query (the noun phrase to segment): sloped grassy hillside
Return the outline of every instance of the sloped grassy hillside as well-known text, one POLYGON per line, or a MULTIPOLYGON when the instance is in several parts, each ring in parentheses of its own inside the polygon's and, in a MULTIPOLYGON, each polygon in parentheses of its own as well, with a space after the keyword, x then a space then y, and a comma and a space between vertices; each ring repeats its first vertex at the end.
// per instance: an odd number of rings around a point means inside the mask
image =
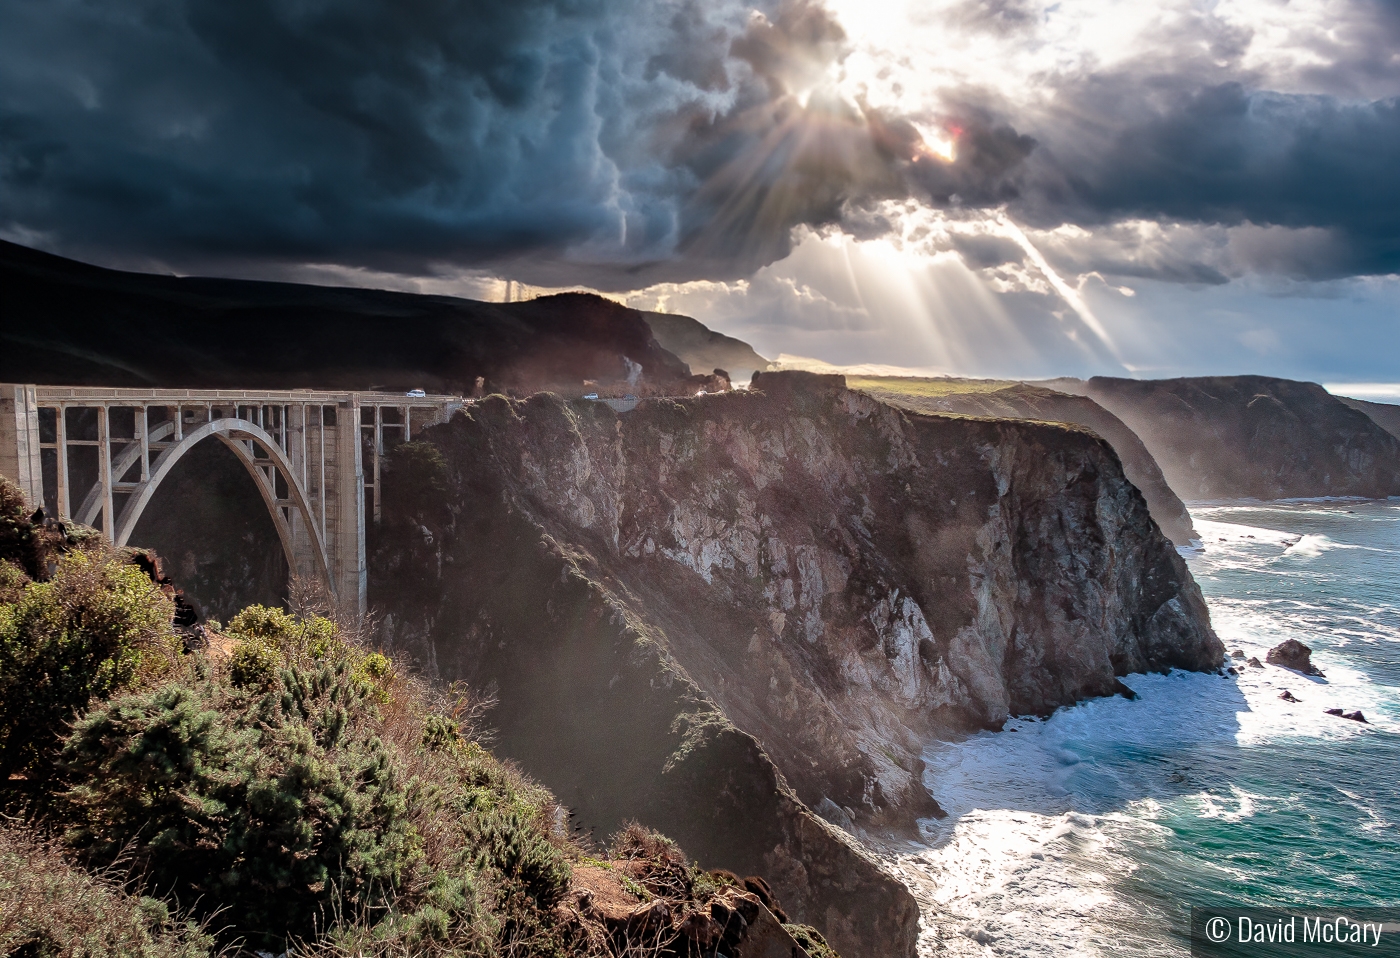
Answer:
POLYGON ((570 835, 568 812, 544 789, 490 753, 477 726, 483 704, 461 687, 433 690, 363 643, 363 624, 340 622, 308 605, 299 615, 256 605, 190 633, 173 627, 173 589, 152 573, 152 557, 114 551, 86 531, 31 517, 15 487, 0 477, 0 796, 9 820, 0 831, 0 955, 185 956, 220 954, 491 956, 757 955, 776 941, 790 954, 830 954, 818 931, 782 923, 783 911, 761 878, 702 871, 666 838, 631 825, 600 849, 570 835))

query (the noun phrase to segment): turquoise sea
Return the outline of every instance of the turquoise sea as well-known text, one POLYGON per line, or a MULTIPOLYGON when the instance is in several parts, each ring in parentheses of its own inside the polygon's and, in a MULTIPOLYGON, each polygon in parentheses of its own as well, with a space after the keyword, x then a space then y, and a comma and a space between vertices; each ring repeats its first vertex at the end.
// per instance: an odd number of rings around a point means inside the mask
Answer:
POLYGON ((924 823, 925 846, 890 861, 919 897, 926 921, 920 949, 924 955, 1031 956, 1188 955, 1189 906, 1228 903, 1269 907, 1390 908, 1400 917, 1400 500, 1207 504, 1191 509, 1204 547, 1184 552, 1227 649, 1264 659, 1267 649, 1290 637, 1308 644, 1326 679, 1311 679, 1270 665, 1226 677, 1181 673, 1129 676, 1139 700, 1112 698, 1061 710, 1047 721, 1015 720, 1004 731, 929 746, 927 786, 950 816, 924 823), (1325 714, 1326 708, 1361 709, 1368 726, 1325 714), (1299 702, 1280 699, 1286 688, 1299 702))

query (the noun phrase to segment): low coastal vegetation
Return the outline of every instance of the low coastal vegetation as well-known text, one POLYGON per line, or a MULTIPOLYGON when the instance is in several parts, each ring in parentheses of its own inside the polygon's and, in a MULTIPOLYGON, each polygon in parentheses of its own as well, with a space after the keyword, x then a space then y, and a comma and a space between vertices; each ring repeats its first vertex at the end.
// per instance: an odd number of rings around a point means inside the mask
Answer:
POLYGON ((368 645, 363 622, 343 621, 304 596, 294 612, 252 605, 224 624, 177 629, 173 588, 161 580, 152 556, 109 548, 99 536, 31 514, 14 486, 0 477, 0 797, 0 954, 34 956, 356 955, 493 956, 753 955, 777 938, 819 958, 833 954, 815 929, 782 923, 783 911, 763 880, 701 869, 668 839, 632 824, 601 849, 570 831, 569 816, 549 792, 488 751, 480 722, 488 704, 461 687, 435 688, 368 645))
POLYGON ((848 388, 869 392, 876 395, 884 393, 901 396, 938 398, 949 395, 976 393, 993 393, 1017 385, 1017 381, 988 379, 969 379, 946 377, 927 378, 882 376, 862 376, 850 375, 846 377, 848 388))

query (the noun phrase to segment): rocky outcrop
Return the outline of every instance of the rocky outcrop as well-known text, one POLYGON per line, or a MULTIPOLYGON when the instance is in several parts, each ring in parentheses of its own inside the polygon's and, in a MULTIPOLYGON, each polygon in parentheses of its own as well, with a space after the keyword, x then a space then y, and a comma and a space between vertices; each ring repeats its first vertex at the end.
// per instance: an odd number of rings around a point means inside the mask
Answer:
POLYGON ((992 389, 981 388, 957 393, 955 381, 947 385, 952 391, 923 396, 917 390, 901 391, 892 380, 880 380, 891 385, 864 389, 881 400, 906 408, 927 413, 946 413, 1067 423, 1085 427, 1107 440, 1119 457, 1127 477, 1143 493, 1152 516, 1164 533, 1177 545, 1186 545, 1199 538, 1184 504, 1168 484, 1159 466, 1138 436, 1117 417, 1086 396, 1074 395, 1029 384, 1015 383, 992 389))
POLYGON ((575 415, 611 431, 617 420, 605 406, 585 403, 570 409, 552 397, 538 397, 520 405, 492 399, 469 421, 458 420, 435 437, 448 451, 455 481, 453 499, 439 514, 387 518, 372 561, 371 597, 389 644, 414 655, 433 676, 493 689, 501 704, 490 714, 496 753, 517 761, 579 815, 579 827, 604 837, 633 819, 665 832, 708 867, 766 876, 794 918, 819 928, 847 958, 913 955, 919 917, 913 897, 853 841, 805 809, 756 739, 736 727, 671 654, 669 636, 622 584, 609 577, 590 550, 551 535, 546 521, 519 496, 492 447, 531 471, 578 461, 579 447, 548 448, 575 415))
POLYGON ((0 284, 4 290, 5 323, 0 324, 0 379, 12 382, 210 388, 267 388, 410 389, 473 394, 480 376, 488 389, 527 392, 549 388, 573 395, 629 379, 630 363, 639 365, 644 386, 690 395, 686 365, 658 345, 641 312, 591 294, 570 293, 507 304, 356 288, 155 275, 103 269, 0 241, 0 284))
POLYGON ((1295 639, 1288 639, 1268 651, 1265 659, 1268 663, 1292 670, 1302 674, 1322 677, 1325 674, 1310 661, 1311 648, 1295 639))
POLYGON ((1384 497, 1400 493, 1400 441, 1358 409, 1329 394, 1318 384, 1254 376, 1142 380, 1096 377, 1087 381, 1055 380, 1046 385, 1087 395, 1126 423, 1140 437, 1155 458, 1172 488, 1186 500, 1341 496, 1384 497))
POLYGON ((691 317, 675 314, 652 312, 644 312, 643 316, 661 346, 688 364, 693 372, 698 374, 717 369, 724 369, 733 381, 741 383, 748 382, 754 373, 770 370, 772 364, 754 351, 748 343, 711 330, 691 317))
POLYGON ((908 415, 842 386, 839 378, 783 373, 758 376, 753 392, 682 401, 648 401, 621 418, 602 405, 539 395, 521 403, 494 396, 427 434, 447 459, 448 505, 436 515, 390 516, 374 549, 370 594, 394 642, 443 678, 498 685, 499 751, 515 758, 600 829, 633 817, 674 836, 708 866, 766 875, 795 919, 819 927, 843 955, 908 954, 916 921, 911 902, 835 829, 806 810, 825 802, 840 808, 855 826, 898 825, 934 811, 920 783, 919 751, 930 736, 956 728, 996 727, 1012 713, 1045 713, 1086 696, 1114 694, 1118 675, 1149 669, 1216 669, 1224 659, 1196 585, 1104 441, 1082 430, 1043 424, 908 415))

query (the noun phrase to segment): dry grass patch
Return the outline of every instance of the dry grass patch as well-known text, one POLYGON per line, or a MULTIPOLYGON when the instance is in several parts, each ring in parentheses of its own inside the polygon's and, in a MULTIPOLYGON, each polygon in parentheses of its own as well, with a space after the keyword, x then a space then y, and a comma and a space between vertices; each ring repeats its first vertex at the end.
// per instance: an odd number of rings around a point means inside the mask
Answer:
POLYGON ((940 398, 946 396, 996 392, 1017 385, 1018 381, 986 379, 890 377, 863 377, 847 376, 848 388, 869 392, 877 396, 882 393, 921 398, 940 398))
POLYGON ((14 827, 0 825, 0 954, 16 956, 79 956, 94 958, 204 958, 213 954, 213 941, 203 928, 172 915, 164 903, 127 892, 117 870, 93 874, 73 866, 56 846, 14 827))

